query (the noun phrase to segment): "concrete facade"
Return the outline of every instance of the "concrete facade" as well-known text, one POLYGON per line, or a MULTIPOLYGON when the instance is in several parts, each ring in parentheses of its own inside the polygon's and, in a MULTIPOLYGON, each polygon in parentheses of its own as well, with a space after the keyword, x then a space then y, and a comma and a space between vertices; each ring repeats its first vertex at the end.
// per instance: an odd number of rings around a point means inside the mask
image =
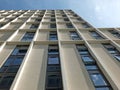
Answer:
MULTIPOLYGON (((1 10, 0 13, 0 68, 0 90, 120 90, 120 59, 111 54, 104 46, 103 44, 109 44, 113 46, 117 51, 118 53, 120 50, 120 40, 119 38, 120 28, 96 28, 91 25, 79 16, 75 14, 72 10, 1 10), (47 79, 46 81, 48 70, 47 72, 48 54, 48 50, 50 46, 48 45, 58 45, 59 59, 60 63, 59 64, 60 69, 59 73, 61 73, 62 84, 59 88, 57 87, 47 87, 46 85, 47 79), (83 61, 81 56, 78 51, 78 50, 75 45, 85 45, 87 48, 91 56, 95 60, 96 64, 99 69, 100 72, 104 77, 108 85, 95 86, 94 80, 90 77, 89 71, 86 70, 86 67, 83 61), (25 55, 20 65, 19 66, 18 71, 15 73, 13 81, 9 84, 9 80, 4 82, 8 83, 7 85, 3 83, 4 77, 6 76, 13 75, 12 72, 7 72, 8 69, 2 70, 3 66, 5 67, 5 64, 17 45, 27 45, 29 46, 25 55), (27 39, 22 41, 22 40, 27 32, 35 34, 31 40, 27 39), (57 40, 53 40, 55 39, 55 34, 50 40, 50 32, 56 32, 57 34, 57 40), (97 32, 97 36, 95 33, 92 35, 91 31, 93 31, 97 32), (55 23, 56 27, 52 26, 50 25, 55 23), (115 31, 115 33, 110 33, 111 30, 115 31), (76 33, 72 36, 70 32, 76 33), (52 21, 51 19, 55 19, 55 22, 54 20, 52 21), (77 38, 76 40, 76 36, 78 36, 77 38), (103 39, 100 38, 102 37, 103 39)), ((119 53, 116 55, 119 56, 119 53)), ((11 67, 10 65, 9 68, 11 67)))

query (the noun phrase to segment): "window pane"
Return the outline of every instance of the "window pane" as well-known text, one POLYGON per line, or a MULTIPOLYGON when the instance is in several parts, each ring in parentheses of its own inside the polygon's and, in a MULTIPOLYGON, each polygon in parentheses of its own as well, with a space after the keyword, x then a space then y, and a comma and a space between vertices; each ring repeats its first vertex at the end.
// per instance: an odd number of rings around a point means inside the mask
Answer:
POLYGON ((30 28, 31 29, 37 29, 39 25, 37 24, 32 24, 30 28))
POLYGON ((6 61, 4 65, 5 66, 9 66, 12 62, 14 59, 14 57, 9 57, 6 61))
POLYGON ((58 54, 58 49, 49 49, 48 54, 58 54))
POLYGON ((19 49, 17 48, 16 47, 12 53, 12 55, 16 55, 18 53, 19 49))
POLYGON ((56 65, 54 66, 49 66, 48 65, 47 70, 51 72, 52 70, 52 72, 56 72, 60 71, 60 66, 56 65))
POLYGON ((23 59, 23 57, 16 57, 12 64, 13 65, 20 65, 23 59))
POLYGON ((48 78, 47 87, 60 87, 61 85, 61 80, 60 75, 48 75, 48 78))
POLYGON ((48 60, 48 64, 59 64, 59 60, 58 56, 49 56, 48 60))
POLYGON ((104 79, 101 75, 102 74, 92 74, 90 75, 93 82, 95 86, 98 86, 107 85, 104 79))
POLYGON ((86 69, 89 70, 95 70, 99 68, 95 65, 86 65, 86 69))
POLYGON ((7 76, 3 78, 0 82, 0 87, 3 86, 1 87, 6 87, 11 85, 13 80, 14 80, 14 76, 7 76))
POLYGON ((89 54, 88 51, 84 50, 83 51, 79 51, 80 54, 83 55, 88 55, 89 54))
POLYGON ((14 73, 18 71, 19 67, 20 66, 10 66, 7 71, 8 72, 14 72, 14 73))
POLYGON ((27 49, 21 49, 18 51, 18 55, 25 55, 25 54, 27 51, 27 49))
POLYGON ((68 23, 66 24, 67 28, 74 28, 72 24, 70 23, 68 23))
POLYGON ((101 88, 96 88, 96 90, 113 90, 108 87, 99 87, 101 88))
POLYGON ((85 62, 94 62, 92 58, 89 56, 82 56, 82 60, 85 62))
POLYGON ((56 24, 50 24, 50 28, 56 28, 56 24))
POLYGON ((115 55, 114 57, 118 60, 120 61, 120 55, 115 55))
POLYGON ((0 69, 0 73, 4 73, 8 68, 9 67, 1 67, 0 69))

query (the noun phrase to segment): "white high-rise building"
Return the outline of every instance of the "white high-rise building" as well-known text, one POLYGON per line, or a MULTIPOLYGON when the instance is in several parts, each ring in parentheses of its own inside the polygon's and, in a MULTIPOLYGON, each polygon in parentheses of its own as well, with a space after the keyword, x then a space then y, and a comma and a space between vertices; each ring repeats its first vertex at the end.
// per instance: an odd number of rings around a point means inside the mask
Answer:
POLYGON ((0 90, 120 90, 120 28, 96 28, 91 25, 76 14, 71 10, 0 10, 0 90))

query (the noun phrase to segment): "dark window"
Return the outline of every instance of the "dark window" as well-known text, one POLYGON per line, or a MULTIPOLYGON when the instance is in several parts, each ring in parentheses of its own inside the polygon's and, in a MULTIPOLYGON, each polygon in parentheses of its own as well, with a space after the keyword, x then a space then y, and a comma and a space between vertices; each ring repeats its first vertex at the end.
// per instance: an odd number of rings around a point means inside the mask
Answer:
POLYGON ((55 17, 55 15, 51 15, 51 17, 55 17))
POLYGON ((61 83, 61 75, 57 74, 59 75, 55 74, 52 74, 54 75, 48 75, 47 87, 49 87, 60 88, 62 86, 61 83))
POLYGON ((7 69, 6 73, 17 73, 17 72, 19 68, 19 66, 11 66, 7 69))
POLYGON ((32 24, 30 28, 31 29, 37 29, 39 25, 40 24, 32 24))
POLYGON ((80 18, 77 18, 78 21, 84 21, 80 18))
POLYGON ((0 87, 1 89, 8 88, 9 88, 12 83, 14 79, 14 76, 5 76, 1 79, 0 83, 0 87))
POLYGON ((59 54, 58 47, 56 46, 51 46, 50 48, 49 46, 48 53, 48 54, 52 55, 55 54, 59 54))
POLYGON ((70 35, 72 40, 80 40, 81 39, 77 33, 78 32, 72 31, 70 31, 70 35))
POLYGON ((85 28, 90 28, 90 26, 86 23, 82 23, 82 26, 85 28))
POLYGON ((12 57, 11 55, 6 61, 4 64, 4 66, 9 66, 12 62, 14 59, 13 55, 12 57))
POLYGON ((103 44, 103 45, 108 51, 111 55, 119 61, 120 61, 120 53, 113 45, 109 44, 103 44))
POLYGON ((42 20, 40 19, 35 19, 35 21, 40 22, 42 20))
POLYGON ((24 57, 18 57, 20 56, 16 57, 12 63, 10 64, 13 65, 21 65, 23 58, 24 57))
POLYGON ((66 15, 62 15, 62 17, 68 17, 66 15))
MULTIPOLYGON (((38 15, 38 17, 42 18, 44 16, 42 15, 38 15)), ((42 14, 42 13, 41 12, 41 14, 42 14)))
POLYGON ((47 68, 48 72, 60 72, 60 66, 56 65, 52 66, 54 65, 49 65, 47 68))
POLYGON ((115 37, 120 38, 120 33, 114 30, 109 30, 110 33, 115 37))
POLYGON ((87 48, 87 47, 82 44, 81 45, 77 45, 77 48, 80 55, 86 68, 86 70, 87 70, 92 82, 93 82, 94 86, 95 86, 96 90, 108 90, 106 89, 111 90, 112 90, 112 88, 109 83, 106 79, 101 71, 96 63, 96 61, 95 60, 89 52, 87 48), (80 53, 84 51, 85 51, 88 53, 80 53))
POLYGON ((34 32, 26 32, 21 41, 32 41, 32 40, 34 36, 34 32))
POLYGON ((61 70, 60 65, 59 52, 58 45, 49 45, 48 50, 48 61, 47 66, 47 70, 46 74, 47 72, 46 79, 46 89, 44 90, 63 90, 62 87, 62 81, 61 70))
POLYGON ((96 31, 90 31, 91 35, 96 39, 105 39, 103 37, 99 35, 96 31))
POLYGON ((28 45, 17 45, 16 47, 6 61, 0 69, 0 77, 1 75, 0 80, 0 90, 9 90, 9 89, 11 85, 18 70, 20 66, 27 51, 28 47, 28 45))
POLYGON ((78 17, 78 15, 76 14, 72 15, 75 17, 78 17))
POLYGON ((57 40, 57 32, 55 31, 51 31, 49 35, 49 40, 57 40))
POLYGON ((72 24, 70 23, 66 23, 67 28, 74 28, 72 24))
POLYGON ((4 24, 0 24, 0 29, 3 25, 4 27, 4 24))
POLYGON ((16 48, 13 52, 12 55, 24 55, 27 51, 27 49, 22 48, 24 49, 20 49, 16 48))
POLYGON ((68 18, 64 18, 64 21, 69 21, 69 19, 68 18))
POLYGON ((50 28, 56 28, 56 24, 54 23, 55 24, 50 24, 50 28))
POLYGON ((55 18, 51 18, 51 21, 54 22, 55 20, 55 18))

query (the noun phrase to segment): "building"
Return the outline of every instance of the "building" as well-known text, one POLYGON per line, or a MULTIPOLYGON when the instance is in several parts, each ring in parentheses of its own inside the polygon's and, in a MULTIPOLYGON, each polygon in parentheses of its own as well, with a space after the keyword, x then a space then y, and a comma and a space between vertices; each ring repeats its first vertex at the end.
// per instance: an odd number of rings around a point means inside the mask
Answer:
POLYGON ((120 28, 95 28, 76 14, 71 10, 1 10, 0 13, 0 72, 0 90, 120 90, 120 33, 120 28))

